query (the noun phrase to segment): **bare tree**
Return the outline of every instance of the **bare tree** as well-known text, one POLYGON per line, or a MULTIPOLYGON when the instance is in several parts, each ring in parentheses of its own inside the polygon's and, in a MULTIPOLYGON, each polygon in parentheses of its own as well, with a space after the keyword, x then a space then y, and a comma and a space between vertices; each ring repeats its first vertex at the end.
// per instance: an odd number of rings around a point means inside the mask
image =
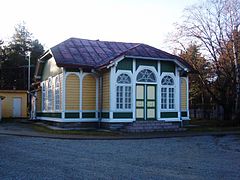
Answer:
POLYGON ((208 78, 200 76, 202 83, 212 97, 215 102, 223 106, 225 113, 225 119, 230 119, 234 109, 235 114, 239 113, 239 72, 239 47, 240 40, 239 37, 240 15, 240 0, 207 0, 200 4, 197 4, 186 9, 183 17, 184 21, 180 24, 177 25, 177 36, 175 36, 175 41, 183 46, 192 42, 196 42, 201 48, 201 52, 205 54, 206 58, 210 64, 209 69, 209 74, 208 78))

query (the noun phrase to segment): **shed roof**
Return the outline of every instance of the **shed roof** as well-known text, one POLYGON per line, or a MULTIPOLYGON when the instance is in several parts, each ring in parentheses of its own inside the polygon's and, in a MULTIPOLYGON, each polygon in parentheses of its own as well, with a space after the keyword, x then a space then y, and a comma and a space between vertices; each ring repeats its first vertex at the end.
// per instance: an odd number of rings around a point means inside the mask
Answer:
POLYGON ((88 67, 97 69, 107 65, 118 58, 122 56, 127 57, 139 57, 148 59, 159 60, 159 59, 166 60, 175 60, 179 62, 187 67, 191 67, 184 60, 177 56, 173 55, 161 50, 142 43, 134 43, 116 42, 93 40, 82 39, 76 38, 70 38, 55 46, 50 49, 58 66, 63 67, 88 67))

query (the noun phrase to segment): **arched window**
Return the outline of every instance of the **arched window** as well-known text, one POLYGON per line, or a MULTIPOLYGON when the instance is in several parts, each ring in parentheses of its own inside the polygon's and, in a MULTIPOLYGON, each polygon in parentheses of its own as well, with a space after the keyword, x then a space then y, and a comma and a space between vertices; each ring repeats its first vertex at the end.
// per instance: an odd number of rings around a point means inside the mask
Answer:
POLYGON ((55 109, 56 111, 60 110, 60 79, 58 75, 55 80, 55 109))
POLYGON ((168 75, 167 75, 163 77, 161 83, 163 85, 174 85, 174 81, 172 77, 168 75))
POLYGON ((122 84, 130 84, 131 82, 131 78, 126 74, 123 73, 119 75, 117 79, 117 83, 122 84))
POLYGON ((131 109, 132 100, 131 95, 132 97, 131 80, 131 79, 128 74, 122 73, 117 78, 116 96, 116 108, 120 110, 131 109))
POLYGON ((51 111, 52 109, 52 78, 49 78, 48 81, 48 101, 47 105, 48 111, 51 111))
POLYGON ((161 109, 175 109, 175 95, 174 80, 171 76, 167 75, 163 77, 161 81, 161 109))
POLYGON ((140 71, 137 76, 137 82, 156 82, 156 78, 154 74, 151 70, 145 69, 144 69, 140 71))
POLYGON ((45 82, 43 83, 42 84, 42 110, 45 111, 46 111, 46 86, 45 82))

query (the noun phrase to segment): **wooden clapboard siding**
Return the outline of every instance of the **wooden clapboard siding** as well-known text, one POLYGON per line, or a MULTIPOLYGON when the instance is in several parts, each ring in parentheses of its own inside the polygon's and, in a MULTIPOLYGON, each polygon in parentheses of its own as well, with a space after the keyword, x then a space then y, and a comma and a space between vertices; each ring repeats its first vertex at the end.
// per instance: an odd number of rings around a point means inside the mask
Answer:
POLYGON ((37 112, 41 112, 42 110, 42 89, 39 89, 37 92, 36 106, 36 110, 37 112))
POLYGON ((110 73, 109 71, 103 74, 103 110, 109 110, 110 102, 110 73))
POLYGON ((102 109, 101 108, 101 95, 102 97, 101 89, 101 85, 100 80, 99 78, 98 88, 97 86, 98 90, 98 110, 102 109))
POLYGON ((181 110, 187 110, 187 83, 185 79, 183 78, 181 78, 181 110))
POLYGON ((79 78, 78 76, 74 74, 71 74, 67 76, 66 81, 66 90, 65 105, 65 109, 68 110, 79 110, 80 91, 80 87, 79 78))
POLYGON ((96 78, 92 75, 89 74, 84 77, 82 85, 82 109, 85 110, 96 110, 96 78))

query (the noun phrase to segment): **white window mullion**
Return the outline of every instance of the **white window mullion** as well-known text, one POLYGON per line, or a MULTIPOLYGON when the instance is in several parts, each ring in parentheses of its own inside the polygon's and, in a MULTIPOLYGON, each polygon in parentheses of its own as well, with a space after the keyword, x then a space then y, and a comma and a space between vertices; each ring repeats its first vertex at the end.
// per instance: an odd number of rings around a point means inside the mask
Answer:
POLYGON ((174 80, 170 75, 166 75, 162 78, 161 83, 161 109, 170 110, 176 109, 175 108, 175 89, 174 84, 175 86, 174 80))
POLYGON ((52 80, 53 79, 49 78, 48 83, 48 111, 52 111, 52 80))
POLYGON ((55 110, 58 111, 60 110, 60 83, 59 76, 57 76, 55 82, 55 110))
POLYGON ((46 82, 42 83, 42 111, 45 111, 46 109, 45 102, 46 104, 46 98, 45 100, 46 96, 46 87, 45 83, 46 82))
POLYGON ((170 87, 168 89, 168 108, 170 109, 174 109, 174 88, 170 87))
POLYGON ((131 77, 124 73, 121 73, 117 78, 116 96, 116 109, 121 110, 131 110, 131 105, 132 101, 131 96, 132 96, 131 81, 131 77))
POLYGON ((167 109, 167 105, 168 97, 167 98, 168 91, 166 90, 169 90, 165 87, 162 87, 161 90, 161 109, 167 109))

